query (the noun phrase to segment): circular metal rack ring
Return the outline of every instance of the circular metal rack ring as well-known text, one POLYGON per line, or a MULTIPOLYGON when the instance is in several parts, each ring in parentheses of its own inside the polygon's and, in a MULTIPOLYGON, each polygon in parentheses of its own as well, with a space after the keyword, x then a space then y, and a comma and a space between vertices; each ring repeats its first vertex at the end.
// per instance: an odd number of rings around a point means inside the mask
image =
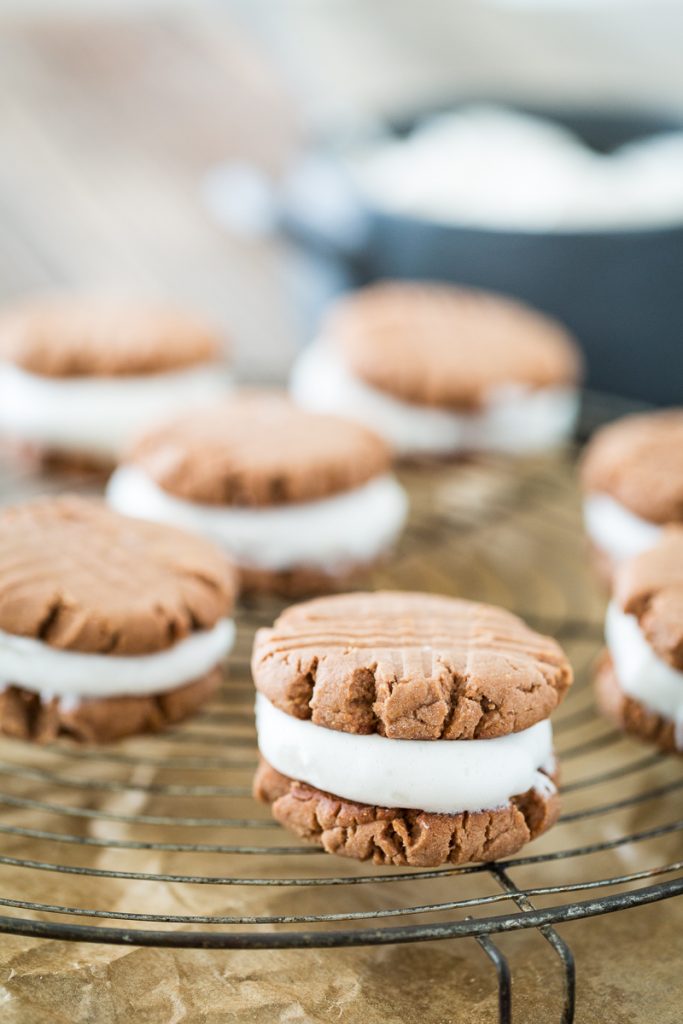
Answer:
POLYGON ((562 773, 563 813, 556 827, 517 856, 497 863, 425 870, 384 868, 331 857, 283 832, 249 793, 256 757, 248 658, 255 628, 271 622, 280 606, 266 601, 239 611, 237 644, 219 697, 185 725, 157 737, 139 737, 110 747, 86 748, 65 741, 41 747, 0 740, 0 931, 38 937, 131 945, 210 948, 328 948, 474 937, 498 974, 500 1020, 510 1020, 510 970, 492 935, 538 928, 564 966, 564 1021, 573 1019, 575 982, 572 950, 552 926, 676 896, 683 892, 683 861, 677 855, 683 820, 677 813, 683 777, 682 763, 627 739, 594 712, 591 681, 601 644, 603 600, 586 565, 572 460, 517 464, 495 461, 409 471, 405 476, 411 493, 411 523, 394 559, 374 575, 368 585, 450 592, 495 602, 520 612, 532 626, 557 636, 576 667, 576 684, 553 720, 562 773), (623 849, 627 848, 630 871, 623 873, 623 849))

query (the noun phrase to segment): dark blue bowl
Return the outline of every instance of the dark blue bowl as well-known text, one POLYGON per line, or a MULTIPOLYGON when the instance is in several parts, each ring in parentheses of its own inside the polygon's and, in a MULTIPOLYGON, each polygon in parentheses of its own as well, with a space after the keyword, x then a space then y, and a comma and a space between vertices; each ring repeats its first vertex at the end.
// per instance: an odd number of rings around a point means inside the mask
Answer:
MULTIPOLYGON (((588 387, 654 403, 683 403, 683 224, 636 230, 552 233, 481 229, 393 214, 366 206, 352 191, 333 155, 325 153, 326 174, 336 174, 342 215, 331 218, 317 209, 315 189, 307 208, 283 200, 282 225, 287 233, 314 255, 317 265, 351 288, 381 278, 435 279, 461 283, 513 295, 559 318, 575 333, 585 351, 588 387)), ((536 111, 567 126, 595 149, 607 152, 624 143, 683 126, 679 121, 641 114, 609 114, 536 111)), ((410 130, 417 120, 396 127, 397 134, 410 130)))

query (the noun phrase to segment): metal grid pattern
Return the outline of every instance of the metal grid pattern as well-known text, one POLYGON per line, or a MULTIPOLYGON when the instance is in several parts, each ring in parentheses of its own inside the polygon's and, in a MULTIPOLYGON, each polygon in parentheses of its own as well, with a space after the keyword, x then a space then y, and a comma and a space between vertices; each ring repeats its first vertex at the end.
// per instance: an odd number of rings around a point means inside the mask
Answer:
POLYGON ((602 601, 585 570, 571 464, 518 467, 496 462, 407 474, 413 502, 412 522, 395 561, 377 574, 370 584, 458 592, 508 605, 523 614, 532 625, 556 635, 577 668, 576 686, 554 720, 563 781, 563 815, 555 829, 516 857, 493 864, 421 870, 378 868, 330 857, 284 833, 250 797, 250 781, 256 760, 248 663, 254 628, 271 622, 279 607, 273 601, 242 609, 229 674, 218 698, 187 724, 159 737, 133 739, 110 748, 92 749, 61 742, 38 748, 3 739, 0 749, 0 931, 43 937, 136 945, 215 948, 322 948, 470 937, 476 939, 498 975, 500 1021, 511 1021, 510 967, 492 936, 521 929, 538 929, 563 967, 564 992, 557 1018, 570 1023, 574 1018, 575 976, 572 952, 554 925, 671 897, 683 893, 683 860, 676 856, 683 823, 676 796, 683 787, 681 763, 627 740, 594 713, 591 691, 592 668, 601 643, 602 601), (625 860, 637 866, 624 872, 625 860))

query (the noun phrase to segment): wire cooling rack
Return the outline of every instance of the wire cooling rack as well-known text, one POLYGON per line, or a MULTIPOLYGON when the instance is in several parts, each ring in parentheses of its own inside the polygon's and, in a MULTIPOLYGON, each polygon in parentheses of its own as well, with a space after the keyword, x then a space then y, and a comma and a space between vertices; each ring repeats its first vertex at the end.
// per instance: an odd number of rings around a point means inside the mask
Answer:
MULTIPOLYGON (((281 830, 249 795, 256 756, 248 659, 255 628, 270 623, 279 610, 275 601, 246 607, 239 612, 237 643, 220 696, 188 723, 161 736, 132 739, 110 747, 86 748, 64 741, 41 747, 0 740, 0 931, 37 937, 142 946, 260 949, 359 946, 463 938, 476 939, 497 974, 499 1021, 511 1022, 511 970, 494 936, 522 929, 537 929, 562 965, 563 991, 556 1018, 567 1024, 575 1018, 575 968, 571 948, 553 926, 679 895, 683 890, 683 860, 680 855, 682 769, 680 762, 630 741, 594 713, 591 689, 592 670, 601 644, 603 600, 586 570, 572 460, 514 465, 501 461, 412 471, 405 477, 412 496, 412 520, 395 560, 372 578, 370 585, 452 592, 497 602, 520 612, 533 626, 555 635, 568 651, 577 672, 576 686, 553 720, 562 770, 563 814, 556 828, 515 857, 497 863, 425 870, 383 868, 325 855, 281 830)), ((3 499, 46 489, 45 481, 4 475, 3 499)))

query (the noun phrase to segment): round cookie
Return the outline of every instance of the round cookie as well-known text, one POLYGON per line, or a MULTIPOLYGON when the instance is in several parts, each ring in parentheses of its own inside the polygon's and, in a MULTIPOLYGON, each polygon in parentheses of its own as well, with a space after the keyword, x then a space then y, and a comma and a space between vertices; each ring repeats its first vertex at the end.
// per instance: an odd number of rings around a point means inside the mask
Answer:
POLYGON ((144 696, 105 697, 74 702, 66 701, 54 696, 45 696, 10 684, 0 694, 0 731, 4 734, 19 739, 43 743, 64 735, 82 743, 108 743, 133 735, 159 732, 189 717, 212 697, 220 686, 223 674, 219 667, 204 674, 192 682, 164 693, 144 696))
POLYGON ((64 294, 27 301, 0 313, 0 430, 18 449, 28 452, 46 465, 110 467, 134 433, 164 417, 223 394, 230 381, 220 363, 224 355, 222 338, 200 318, 165 305, 77 294, 64 294))
POLYGON ((598 702, 604 712, 626 731, 656 744, 666 751, 683 750, 683 527, 664 528, 657 545, 621 565, 615 575, 615 591, 607 612, 606 633, 608 652, 599 663, 596 683, 598 702))
POLYGON ((107 740, 138 731, 155 731, 189 713, 209 696, 221 681, 220 665, 232 642, 235 581, 232 566, 209 544, 181 531, 119 516, 97 501, 70 496, 44 499, 5 509, 0 515, 0 674, 5 687, 0 697, 0 731, 27 738, 48 739, 62 733, 88 740, 107 740))
POLYGON ((295 399, 308 408, 325 408, 358 418, 383 435, 400 454, 442 454, 485 450, 530 451, 552 446, 569 436, 577 413, 577 384, 582 368, 577 346, 562 325, 512 299, 489 293, 444 285, 389 281, 371 286, 340 299, 323 322, 318 340, 303 353, 292 372, 292 389, 295 399))
POLYGON ((31 373, 44 377, 106 377, 146 375, 175 370, 217 359, 220 353, 220 341, 215 332, 196 316, 163 305, 76 294, 65 294, 31 301, 5 311, 0 317, 0 357, 31 373))
POLYGON ((658 541, 663 525, 683 522, 683 409, 670 409, 651 413, 627 416, 598 430, 586 449, 581 465, 581 481, 584 493, 584 513, 585 523, 601 576, 609 580, 620 562, 649 548, 658 541))
POLYGON ((406 515, 406 496, 390 472, 391 459, 387 446, 370 431, 348 420, 301 411, 279 392, 247 391, 228 402, 170 422, 140 438, 109 482, 109 503, 122 512, 185 526, 223 545, 240 568, 244 590, 296 595, 333 587, 383 556, 400 532, 406 515))
POLYGON ((559 797, 555 789, 552 772, 547 775, 547 785, 543 788, 532 788, 522 795, 512 797, 507 806, 495 809, 455 814, 440 814, 408 809, 385 808, 344 800, 282 775, 261 759, 254 782, 254 797, 270 805, 275 819, 297 835, 322 847, 326 852, 383 865, 426 867, 494 860, 510 856, 551 827, 559 816, 559 797))
POLYGON ((572 671, 557 643, 532 631, 517 616, 490 606, 428 594, 380 592, 321 598, 286 610, 271 628, 257 631, 251 665, 257 692, 257 727, 261 760, 253 786, 256 797, 271 804, 275 819, 330 852, 378 863, 432 866, 509 856, 556 821, 559 807, 549 714, 571 683, 572 671))
POLYGON ((511 384, 536 389, 576 382, 580 366, 576 345, 561 324, 513 299, 490 293, 443 285, 402 282, 389 282, 368 287, 341 301, 323 326, 323 333, 338 346, 352 372, 372 386, 410 403, 465 409, 480 409, 493 389, 511 384))
POLYGON ((289 607, 270 628, 257 631, 251 667, 257 690, 283 712, 327 728, 362 734, 375 732, 393 739, 428 740, 456 740, 492 738, 523 730, 548 717, 563 697, 572 679, 571 669, 557 642, 533 631, 516 616, 500 608, 453 598, 421 593, 381 592, 346 594, 289 607))
POLYGON ((254 507, 307 502, 360 486, 389 468, 390 462, 386 447, 376 436, 354 424, 332 417, 312 417, 301 412, 281 392, 245 391, 229 403, 206 410, 203 415, 190 415, 165 424, 140 439, 128 456, 166 493, 197 503, 254 507))

